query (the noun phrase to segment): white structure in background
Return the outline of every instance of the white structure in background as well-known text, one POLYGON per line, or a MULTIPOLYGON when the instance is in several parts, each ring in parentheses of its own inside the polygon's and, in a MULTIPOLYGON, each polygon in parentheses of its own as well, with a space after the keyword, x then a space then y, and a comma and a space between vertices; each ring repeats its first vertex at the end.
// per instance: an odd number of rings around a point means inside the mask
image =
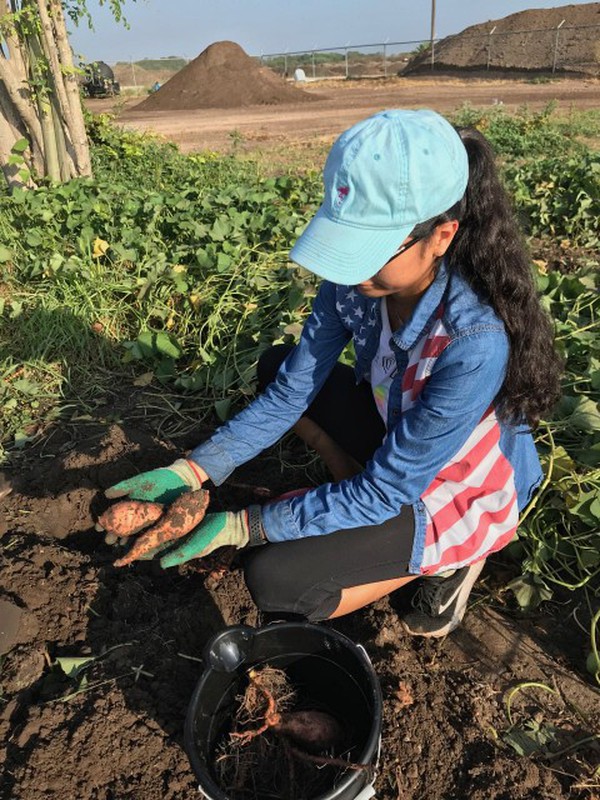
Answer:
POLYGON ((295 69, 293 77, 295 82, 306 82, 306 75, 303 69, 299 68, 295 69))

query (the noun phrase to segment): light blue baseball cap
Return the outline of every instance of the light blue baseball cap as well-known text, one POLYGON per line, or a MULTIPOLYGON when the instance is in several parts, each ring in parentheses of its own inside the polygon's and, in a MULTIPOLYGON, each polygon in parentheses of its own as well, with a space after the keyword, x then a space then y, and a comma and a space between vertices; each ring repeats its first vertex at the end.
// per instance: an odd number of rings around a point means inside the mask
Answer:
POLYGON ((324 202, 290 251, 290 259, 320 276, 335 283, 354 285, 372 277, 391 257, 417 224, 424 222, 448 210, 463 197, 468 181, 468 159, 466 150, 458 134, 449 122, 436 112, 429 110, 386 110, 357 123, 336 140, 327 158, 323 175, 325 194, 324 202))

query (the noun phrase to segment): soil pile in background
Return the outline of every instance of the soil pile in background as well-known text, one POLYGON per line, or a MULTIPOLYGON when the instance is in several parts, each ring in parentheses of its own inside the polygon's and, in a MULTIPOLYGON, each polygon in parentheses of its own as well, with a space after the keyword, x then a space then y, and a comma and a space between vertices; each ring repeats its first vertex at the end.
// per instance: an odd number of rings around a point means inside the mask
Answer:
MULTIPOLYGON (((459 34, 445 38, 435 45, 435 71, 476 70, 526 71, 551 72, 554 64, 557 73, 565 72, 595 75, 600 75, 600 1, 578 5, 567 5, 554 8, 522 11, 497 20, 493 20, 469 27, 459 34)), ((431 55, 429 48, 413 59, 403 71, 404 75, 431 71, 431 55)))
POLYGON ((215 107, 231 108, 256 105, 290 103, 314 100, 314 96, 288 84, 269 69, 261 66, 236 43, 225 41, 212 44, 152 95, 136 106, 136 110, 153 111, 188 110, 215 107))

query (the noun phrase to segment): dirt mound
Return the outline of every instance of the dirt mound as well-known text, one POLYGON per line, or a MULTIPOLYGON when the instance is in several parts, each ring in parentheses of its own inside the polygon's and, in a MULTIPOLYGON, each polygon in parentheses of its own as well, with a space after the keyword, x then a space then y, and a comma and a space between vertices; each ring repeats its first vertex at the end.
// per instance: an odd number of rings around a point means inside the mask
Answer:
POLYGON ((288 84, 268 68, 262 67, 236 43, 225 41, 212 44, 152 95, 136 106, 136 110, 151 111, 186 110, 215 107, 231 108, 247 106, 292 103, 314 100, 314 96, 288 84))
MULTIPOLYGON (((435 45, 435 70, 493 70, 510 71, 569 72, 600 75, 600 1, 578 5, 567 5, 554 8, 521 11, 503 18, 472 26, 456 35, 445 38, 435 45)), ((429 49, 412 60, 403 71, 404 75, 431 70, 431 55, 429 49)))

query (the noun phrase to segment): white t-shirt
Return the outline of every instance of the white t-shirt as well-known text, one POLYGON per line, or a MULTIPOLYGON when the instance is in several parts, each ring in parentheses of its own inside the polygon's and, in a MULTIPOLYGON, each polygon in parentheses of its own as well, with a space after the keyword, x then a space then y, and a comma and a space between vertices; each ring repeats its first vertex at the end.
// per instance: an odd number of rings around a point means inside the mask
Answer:
POLYGON ((392 334, 385 296, 381 302, 382 326, 378 348, 371 365, 370 378, 374 399, 378 410, 387 428, 388 399, 391 383, 397 371, 396 357, 390 345, 392 334))

